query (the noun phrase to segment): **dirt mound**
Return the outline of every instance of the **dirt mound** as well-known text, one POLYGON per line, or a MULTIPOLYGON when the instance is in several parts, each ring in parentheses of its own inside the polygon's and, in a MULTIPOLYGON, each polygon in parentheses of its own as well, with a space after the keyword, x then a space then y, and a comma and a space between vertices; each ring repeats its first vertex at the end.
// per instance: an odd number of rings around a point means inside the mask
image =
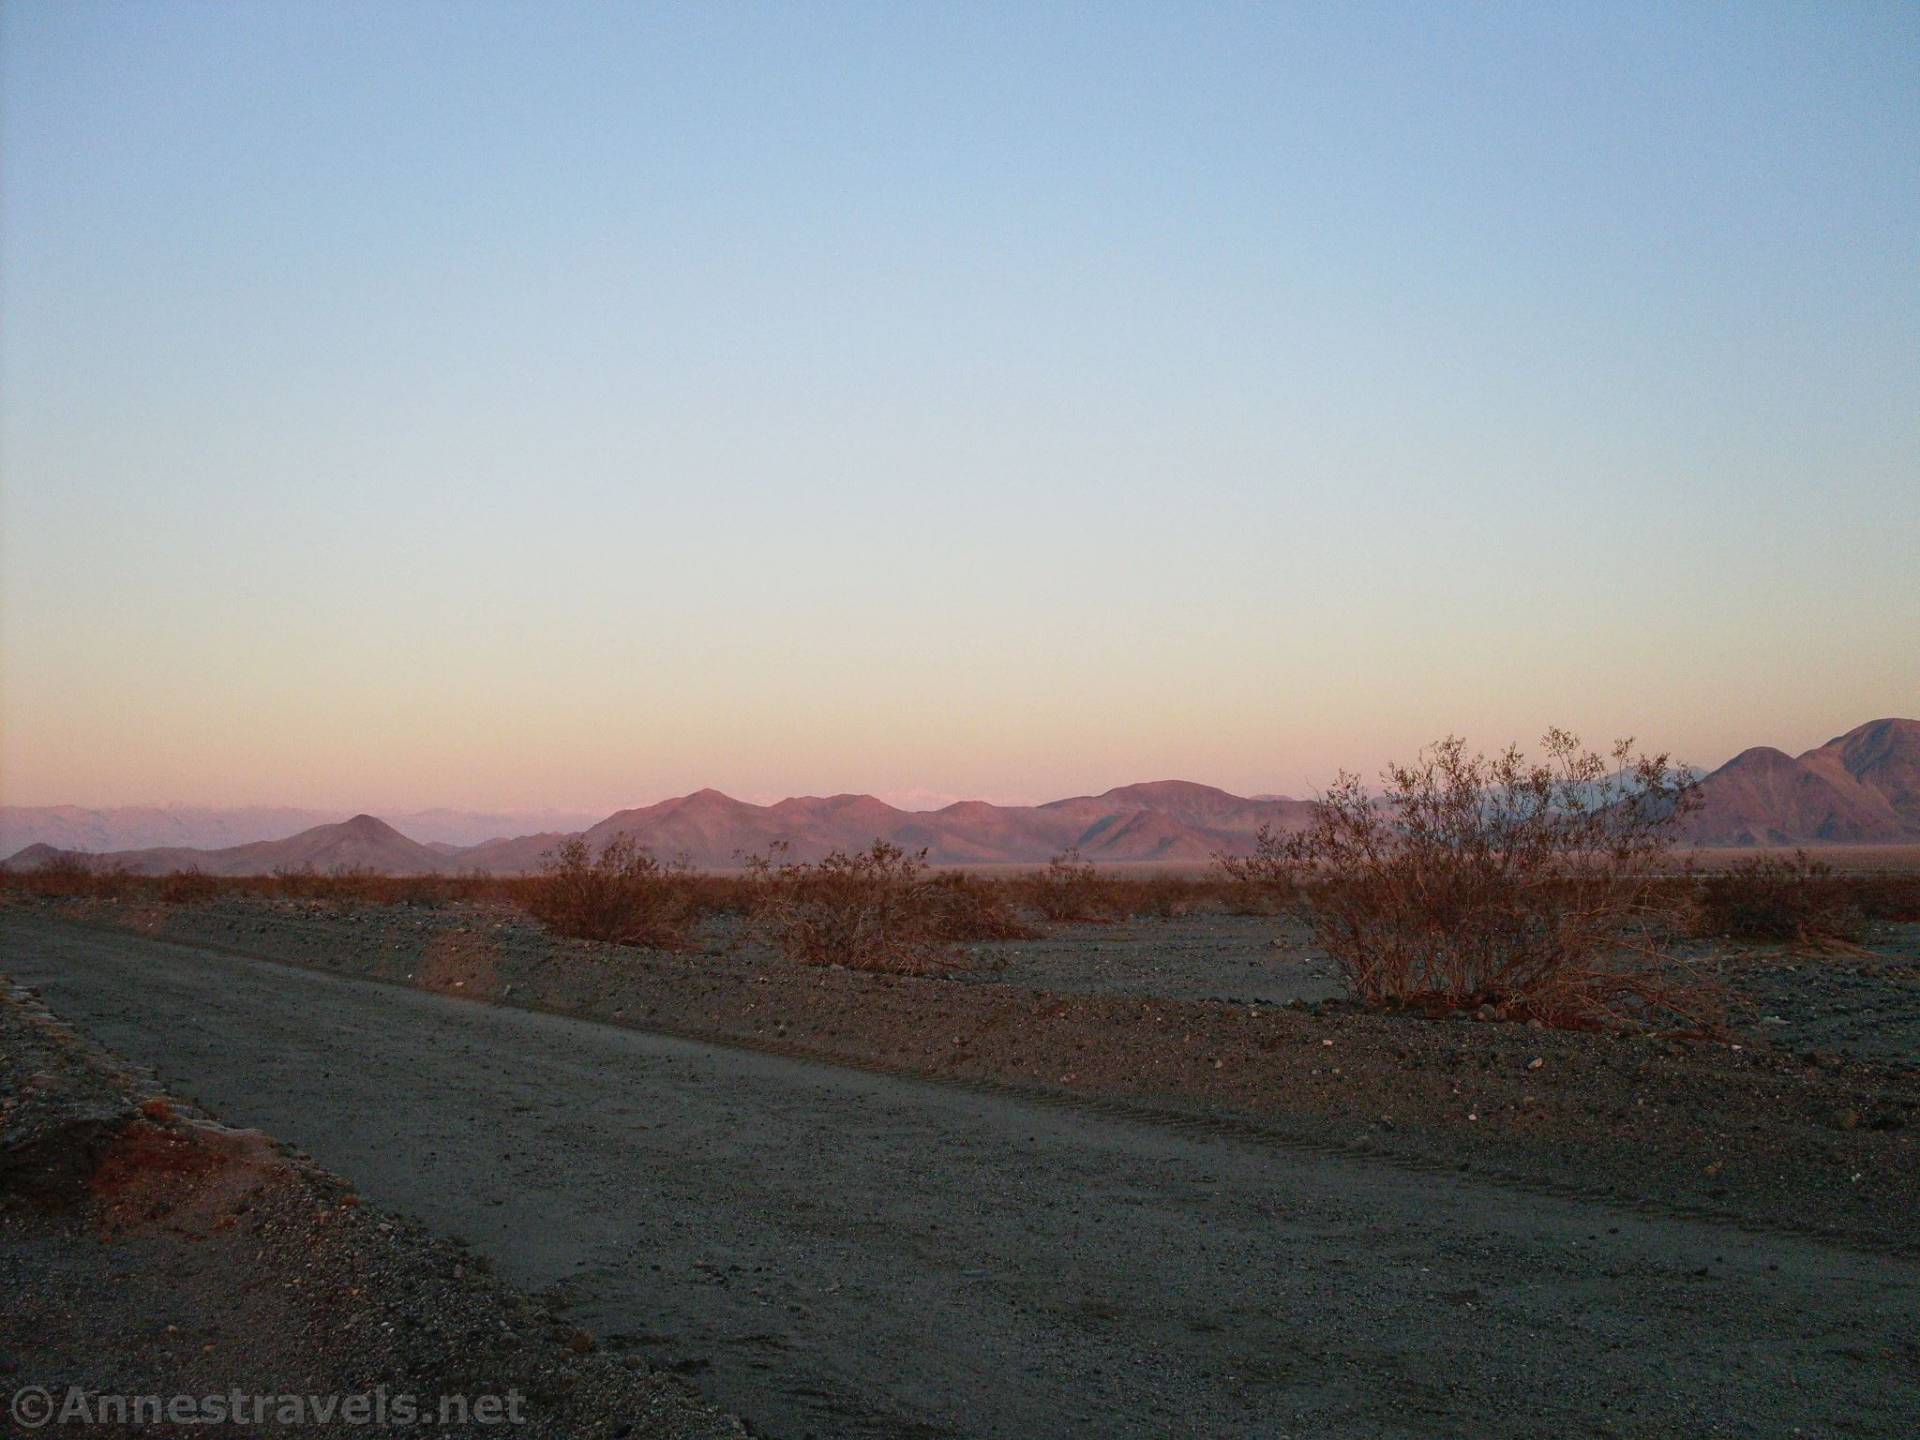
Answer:
POLYGON ((113 1234, 161 1224, 176 1234, 199 1238, 232 1225, 269 1185, 291 1185, 296 1177, 265 1134, 254 1130, 235 1130, 207 1121, 177 1119, 166 1102, 149 1102, 141 1116, 120 1128, 100 1155, 88 1180, 96 1220, 104 1233, 113 1234))

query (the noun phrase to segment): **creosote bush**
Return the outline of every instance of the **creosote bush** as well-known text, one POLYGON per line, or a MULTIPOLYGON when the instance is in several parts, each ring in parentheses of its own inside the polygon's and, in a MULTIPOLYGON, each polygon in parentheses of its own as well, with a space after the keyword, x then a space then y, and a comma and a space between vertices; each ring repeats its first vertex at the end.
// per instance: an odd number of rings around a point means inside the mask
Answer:
POLYGON ((39 898, 77 898, 118 899, 132 892, 136 881, 123 867, 82 852, 58 852, 24 873, 10 876, 10 882, 26 893, 39 898))
POLYGON ((795 963, 917 975, 951 967, 948 926, 964 904, 955 905, 953 885, 929 878, 925 850, 914 852, 878 839, 868 849, 850 854, 836 850, 815 863, 787 861, 783 842, 746 861, 755 892, 750 916, 755 929, 795 963))
POLYGON ((1907 923, 1920 922, 1920 875, 1891 873, 1861 876, 1835 877, 1835 881, 1868 920, 1907 923))
POLYGON ((216 898, 220 892, 220 881, 191 866, 157 878, 155 885, 156 898, 164 903, 175 904, 200 904, 216 898))
POLYGON ((308 865, 278 868, 263 882, 257 877, 243 877, 215 884, 332 906, 359 904, 405 905, 435 908, 450 903, 457 893, 457 882, 451 877, 436 875, 394 876, 362 866, 337 865, 324 872, 308 865))
POLYGON ((1047 920, 1053 922, 1082 923, 1109 920, 1117 916, 1112 895, 1093 864, 1082 859, 1076 846, 1051 857, 1047 869, 1032 876, 1024 887, 1026 900, 1047 920))
POLYGON ((1673 923, 1659 883, 1670 856, 1674 823, 1694 802, 1693 783, 1663 756, 1634 756, 1630 741, 1615 746, 1610 759, 1581 748, 1575 736, 1556 730, 1544 737, 1545 758, 1534 763, 1513 746, 1493 757, 1470 753, 1457 737, 1429 746, 1412 764, 1389 766, 1378 798, 1347 772, 1317 804, 1307 830, 1284 839, 1268 836, 1260 855, 1300 884, 1298 906, 1355 999, 1370 1005, 1410 1005, 1433 1011, 1482 1009, 1495 1016, 1579 1028, 1612 1028, 1674 1022, 1695 1028, 1717 1024, 1717 992, 1689 976, 1665 947, 1673 923))
POLYGON ((1296 866, 1287 853, 1287 842, 1269 823, 1258 828, 1253 853, 1246 855, 1214 854, 1212 865, 1225 889, 1224 903, 1229 913, 1245 915, 1269 915, 1284 912, 1297 898, 1296 866))
POLYGON ((958 872, 933 875, 929 881, 929 899, 935 914, 935 927, 942 940, 958 943, 1015 941, 1034 938, 1040 933, 1023 919, 1006 885, 958 872))
POLYGON ((1813 942, 1826 941, 1856 942, 1865 937, 1867 917, 1844 881, 1825 863, 1810 859, 1802 849, 1789 856, 1761 855, 1739 862, 1723 873, 1706 876, 1700 884, 1700 929, 1709 934, 1744 940, 1813 942))
POLYGON ((556 933, 575 938, 662 949, 685 948, 697 915, 687 882, 688 865, 682 860, 664 864, 626 834, 619 834, 595 855, 584 837, 569 837, 543 858, 541 874, 524 891, 524 904, 533 917, 556 933))

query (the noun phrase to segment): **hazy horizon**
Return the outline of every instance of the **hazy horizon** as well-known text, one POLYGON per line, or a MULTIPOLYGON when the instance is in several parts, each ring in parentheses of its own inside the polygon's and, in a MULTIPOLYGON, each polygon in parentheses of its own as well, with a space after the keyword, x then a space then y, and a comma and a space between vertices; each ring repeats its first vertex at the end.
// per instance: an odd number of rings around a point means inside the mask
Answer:
MULTIPOLYGON (((721 783, 695 785, 685 790, 636 798, 520 806, 488 805, 399 805, 382 808, 354 802, 295 803, 270 800, 211 803, 190 799, 118 801, 19 801, 0 791, 0 805, 28 809, 67 807, 89 810, 131 809, 192 810, 279 810, 338 814, 344 818, 363 812, 380 818, 409 817, 441 811, 466 815, 520 818, 574 816, 591 822, 623 810, 648 807, 702 790, 715 790, 735 800, 763 807, 793 798, 821 798, 850 794, 871 796, 897 809, 910 812, 931 812, 966 800, 1018 808, 1084 796, 1096 796, 1125 786, 1172 781, 1209 785, 1244 797, 1275 796, 1297 799, 1313 798, 1334 779, 1335 771, 1294 791, 1255 785, 1240 789, 1191 775, 1143 775, 1073 791, 1038 795, 945 793, 919 788, 894 792, 856 787, 829 790, 817 788, 773 792, 740 790, 721 783)), ((1768 747, 1798 756, 1860 727, 1852 724, 1808 744, 1783 744, 1764 738, 1708 762, 1674 753, 1674 763, 1710 772, 1749 748, 1768 747)), ((1380 767, 1340 766, 1373 782, 1380 767)), ((1859 722, 1917 718, 1890 714, 1859 722)), ((1591 748, 1604 749, 1608 742, 1588 737, 1591 748)), ((1531 741, 1512 736, 1525 749, 1538 750, 1531 741)), ((1503 741, 1476 747, 1491 750, 1507 743, 1503 741)), ((1660 748, 1642 743, 1642 750, 1660 748)), ((1411 751, 1394 758, 1411 758, 1411 751)))
POLYGON ((1297 795, 1453 731, 1488 749, 1565 724, 1596 745, 1623 734, 1708 767, 1755 743, 1799 753, 1873 717, 1920 715, 1920 185, 1920 7, 1292 8, 463 5, 69 4, 0 9, 0 801, 23 804, 610 810, 711 786, 743 797, 843 793, 1048 799, 1159 777, 1297 795))

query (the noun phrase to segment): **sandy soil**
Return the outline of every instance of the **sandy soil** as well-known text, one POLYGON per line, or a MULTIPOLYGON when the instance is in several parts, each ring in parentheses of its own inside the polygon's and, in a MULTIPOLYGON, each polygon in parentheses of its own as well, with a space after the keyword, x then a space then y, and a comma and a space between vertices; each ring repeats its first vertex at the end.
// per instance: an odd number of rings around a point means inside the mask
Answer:
MULTIPOLYGON (((480 982, 477 952, 443 958, 433 992, 19 916, 0 924, 0 957, 58 1008, 232 1119, 296 1139, 369 1196, 455 1234, 601 1337, 603 1348, 676 1366, 768 1434, 780 1436, 1641 1436, 1906 1435, 1920 1403, 1911 1320, 1920 1299, 1915 1260, 1774 1226, 1739 1224, 1324 1146, 1276 1141, 1262 1129, 1197 1114, 1182 1122, 1069 1092, 907 1078, 455 998, 480 982)), ((878 989, 825 973, 883 1014, 919 1013, 932 1040, 984 996, 1033 1011, 1033 991, 931 982, 878 989)), ((618 1003, 630 984, 550 955, 507 984, 578 985, 585 1003, 618 1003)), ((1314 1068, 1335 1073, 1366 1053, 1349 1018, 1277 1013, 1316 1027, 1314 1068)), ((1474 1048, 1510 1026, 1420 1026, 1474 1048)), ((1477 1062, 1455 1072, 1462 1089, 1482 1094, 1477 1062)), ((1558 1075, 1574 1053, 1556 1049, 1541 1072, 1558 1075)))

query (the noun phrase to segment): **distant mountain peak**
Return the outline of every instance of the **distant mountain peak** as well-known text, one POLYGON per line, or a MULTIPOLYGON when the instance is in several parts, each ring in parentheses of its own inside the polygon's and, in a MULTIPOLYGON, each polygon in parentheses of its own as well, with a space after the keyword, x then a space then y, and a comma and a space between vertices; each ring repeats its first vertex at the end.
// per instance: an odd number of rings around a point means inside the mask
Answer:
POLYGON ((1109 789, 1100 798, 1119 798, 1155 801, 1202 798, 1221 798, 1238 802, 1242 799, 1216 787, 1196 782, 1171 779, 1146 782, 1138 782, 1109 789))
POLYGON ((1746 748, 1721 767, 1721 771, 1749 768, 1775 768, 1797 764, 1794 758, 1776 747, 1762 745, 1746 748))
POLYGON ((1920 843, 1920 720, 1889 718, 1869 722, 1795 758, 1772 746, 1749 747, 1700 781, 1700 807, 1684 821, 1683 834, 1696 843, 1762 845, 1841 843, 1920 843))

